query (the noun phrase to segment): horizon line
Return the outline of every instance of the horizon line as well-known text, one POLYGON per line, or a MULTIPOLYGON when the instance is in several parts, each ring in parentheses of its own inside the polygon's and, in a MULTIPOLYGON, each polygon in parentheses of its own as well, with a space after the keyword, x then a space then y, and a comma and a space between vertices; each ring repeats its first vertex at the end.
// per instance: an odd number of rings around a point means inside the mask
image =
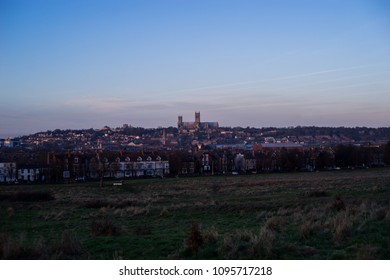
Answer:
MULTIPOLYGON (((125 125, 127 125, 132 128, 151 129, 149 130, 155 129, 155 130, 171 128, 177 128, 177 126, 162 126, 152 127, 132 126, 131 124, 123 124, 122 126, 112 127, 108 125, 104 125, 103 127, 99 128, 92 128, 94 127, 86 128, 60 128, 50 129, 33 132, 29 134, 25 134, 16 136, 0 136, 0 139, 6 139, 10 138, 14 139, 32 135, 42 133, 52 132, 56 130, 64 131, 68 130, 72 131, 83 130, 92 130, 96 131, 105 129, 106 127, 109 129, 117 129, 124 128, 125 125)), ((250 126, 219 126, 218 130, 219 129, 228 128, 240 128, 244 129, 248 128, 253 129, 285 129, 308 128, 336 128, 334 129, 341 128, 346 128, 355 129, 359 128, 376 129, 390 128, 390 126, 380 126, 376 127, 368 126, 329 126, 307 125, 296 125, 294 126, 264 126, 260 127, 250 126)))

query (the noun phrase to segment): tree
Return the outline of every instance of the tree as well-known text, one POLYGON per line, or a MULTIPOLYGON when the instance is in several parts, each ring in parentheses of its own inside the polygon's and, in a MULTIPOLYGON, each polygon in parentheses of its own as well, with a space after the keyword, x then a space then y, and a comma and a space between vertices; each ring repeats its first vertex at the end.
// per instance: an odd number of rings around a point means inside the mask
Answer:
POLYGON ((389 166, 390 162, 390 141, 387 141, 389 142, 385 145, 384 154, 384 158, 385 164, 388 164, 389 166))
POLYGON ((93 157, 89 162, 89 166, 88 164, 89 170, 89 177, 93 179, 94 179, 98 178, 99 162, 97 159, 98 158, 93 157))
POLYGON ((119 176, 120 166, 120 160, 118 157, 114 162, 110 163, 109 167, 111 175, 112 176, 115 178, 120 177, 124 177, 124 174, 120 174, 119 176))
POLYGON ((174 175, 177 175, 181 173, 183 166, 184 168, 184 163, 188 155, 186 152, 182 151, 175 151, 169 154, 170 172, 170 173, 174 175))
POLYGON ((242 173, 245 173, 245 158, 243 154, 240 153, 236 155, 234 159, 234 163, 235 171, 242 173))
POLYGON ((357 148, 351 145, 346 146, 344 145, 338 145, 336 149, 335 157, 337 165, 346 167, 347 166, 356 166, 358 163, 358 153, 357 148))
POLYGON ((328 151, 320 151, 318 155, 316 160, 316 164, 318 168, 328 168, 334 166, 334 158, 332 154, 328 151))
POLYGON ((97 152, 96 157, 91 159, 90 162, 89 166, 90 174, 91 178, 98 178, 99 180, 99 186, 102 187, 103 185, 103 180, 106 169, 105 165, 101 157, 102 157, 101 152, 97 152))

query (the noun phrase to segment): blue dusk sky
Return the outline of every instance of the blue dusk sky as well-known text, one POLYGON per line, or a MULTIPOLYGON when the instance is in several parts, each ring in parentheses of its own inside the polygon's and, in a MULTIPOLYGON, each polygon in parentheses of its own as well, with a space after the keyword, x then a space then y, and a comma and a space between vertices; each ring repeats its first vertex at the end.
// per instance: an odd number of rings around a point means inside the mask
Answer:
POLYGON ((390 126, 390 1, 382 0, 301 0, 128 0, 124 1, 116 0, 0 0, 0 137, 15 136, 55 129, 100 128, 106 125, 114 127, 124 124, 147 127, 176 126, 178 115, 183 115, 184 121, 193 121, 195 111, 201 111, 201 121, 218 121, 223 126, 285 127, 290 126, 390 126))

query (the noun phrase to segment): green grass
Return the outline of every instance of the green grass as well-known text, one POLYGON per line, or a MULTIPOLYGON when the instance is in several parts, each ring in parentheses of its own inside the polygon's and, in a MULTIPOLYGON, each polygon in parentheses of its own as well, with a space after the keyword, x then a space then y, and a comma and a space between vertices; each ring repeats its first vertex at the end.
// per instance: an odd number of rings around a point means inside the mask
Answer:
POLYGON ((62 185, 23 186, 0 186, 0 258, 7 259, 230 259, 390 259, 390 169, 378 169, 329 172, 267 174, 249 176, 176 178, 124 181, 124 186, 114 187, 107 181, 102 189, 97 182, 62 185), (198 222, 204 242, 196 253, 186 246, 186 241, 193 221, 198 222), (104 224, 108 229, 99 232, 99 224, 104 224), (97 223, 92 227, 93 221, 108 221, 107 224, 97 223))

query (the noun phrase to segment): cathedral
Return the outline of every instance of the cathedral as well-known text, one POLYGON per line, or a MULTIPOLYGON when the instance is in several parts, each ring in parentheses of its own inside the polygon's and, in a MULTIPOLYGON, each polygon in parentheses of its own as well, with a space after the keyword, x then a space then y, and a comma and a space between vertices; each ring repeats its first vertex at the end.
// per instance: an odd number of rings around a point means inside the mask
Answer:
POLYGON ((219 125, 218 122, 201 122, 200 119, 200 112, 195 112, 195 121, 193 122, 183 122, 183 118, 182 116, 178 116, 178 129, 182 131, 184 130, 188 130, 188 131, 192 130, 196 131, 197 130, 216 129, 220 126, 219 125))

